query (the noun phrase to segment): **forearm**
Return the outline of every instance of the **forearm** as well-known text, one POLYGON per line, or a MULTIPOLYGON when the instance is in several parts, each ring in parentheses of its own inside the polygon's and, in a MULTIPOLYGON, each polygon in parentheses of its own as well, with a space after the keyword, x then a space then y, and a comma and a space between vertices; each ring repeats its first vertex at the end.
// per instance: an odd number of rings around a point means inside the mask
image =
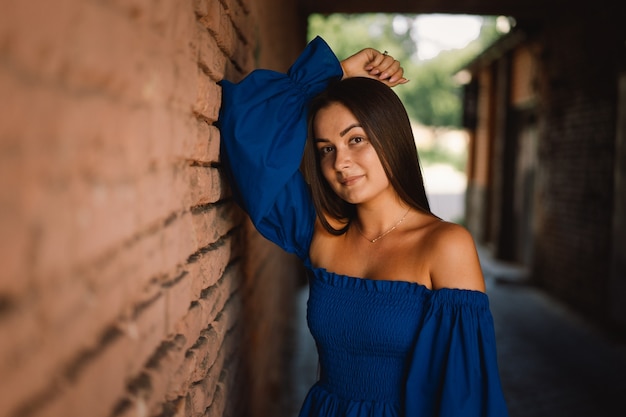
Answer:
POLYGON ((361 76, 376 79, 391 87, 409 82, 404 76, 404 72, 399 62, 386 53, 382 53, 372 48, 366 48, 340 62, 343 72, 343 78, 356 77, 361 76))

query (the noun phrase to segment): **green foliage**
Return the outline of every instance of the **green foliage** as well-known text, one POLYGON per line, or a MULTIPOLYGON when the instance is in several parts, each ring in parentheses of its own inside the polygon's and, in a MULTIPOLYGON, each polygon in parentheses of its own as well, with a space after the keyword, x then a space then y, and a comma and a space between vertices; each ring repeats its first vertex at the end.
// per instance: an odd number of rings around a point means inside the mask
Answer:
POLYGON ((375 13, 377 14, 333 14, 326 16, 316 14, 309 16, 308 35, 309 41, 319 34, 329 44, 339 59, 344 59, 364 48, 371 47, 382 51, 386 50, 402 62, 408 60, 416 51, 416 47, 410 36, 409 32, 402 34, 395 33, 393 29, 393 19, 407 19, 411 16, 375 13))
POLYGON ((333 14, 328 16, 312 15, 309 20, 309 40, 319 34, 325 39, 341 60, 366 47, 372 47, 382 51, 386 50, 402 63, 406 77, 411 81, 394 89, 402 100, 411 119, 427 126, 461 127, 462 115, 461 94, 463 89, 454 79, 454 75, 498 37, 494 17, 483 17, 483 24, 480 37, 463 49, 446 51, 427 61, 421 61, 416 58, 417 47, 411 35, 412 22, 417 15, 369 14, 352 15, 346 14, 333 14))
POLYGON ((439 164, 446 164, 451 166, 458 172, 466 172, 467 159, 465 153, 453 152, 445 147, 435 143, 435 145, 430 147, 420 147, 418 150, 420 161, 424 167, 439 164))
POLYGON ((455 83, 450 69, 445 66, 446 62, 444 55, 419 65, 406 66, 406 70, 411 81, 407 87, 397 92, 403 101, 411 118, 427 126, 438 126, 459 127, 461 123, 461 87, 455 83))
MULTIPOLYGON (((462 104, 461 100, 462 88, 455 80, 455 75, 501 35, 497 30, 495 17, 482 17, 482 24, 480 36, 462 49, 443 51, 430 60, 418 60, 417 55, 417 46, 411 31, 416 15, 368 14, 353 15, 349 14, 333 14, 328 16, 312 15, 309 19, 309 41, 318 35, 323 37, 340 59, 344 59, 362 49, 370 46, 381 51, 387 50, 389 54, 400 61, 410 82, 403 85, 395 86, 394 90, 402 100, 412 121, 435 130, 439 128, 453 129, 461 127, 462 115, 462 104)), ((465 172, 466 158, 465 152, 453 151, 435 138, 432 144, 418 148, 421 162, 425 166, 441 163, 450 165, 460 172, 465 172)))

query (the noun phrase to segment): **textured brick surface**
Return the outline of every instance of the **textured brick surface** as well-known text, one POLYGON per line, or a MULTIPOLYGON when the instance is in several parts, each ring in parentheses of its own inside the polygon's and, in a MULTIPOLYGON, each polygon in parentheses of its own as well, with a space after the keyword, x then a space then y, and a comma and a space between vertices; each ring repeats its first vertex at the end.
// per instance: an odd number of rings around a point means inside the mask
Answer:
MULTIPOLYGON (((624 28, 620 16, 607 9, 597 8, 584 15, 564 15, 544 27, 528 30, 528 36, 508 51, 481 65, 478 74, 478 124, 472 136, 473 161, 467 201, 469 227, 480 242, 493 247, 498 257, 524 264, 533 271, 532 278, 552 294, 594 319, 607 323, 612 322, 611 311, 624 304, 624 294, 611 295, 611 264, 616 265, 613 243, 620 240, 623 233, 613 227, 624 219, 624 213, 614 207, 615 196, 623 194, 616 182, 623 162, 615 158, 616 144, 623 132, 618 130, 618 75, 623 72, 624 28), (576 48, 562 48, 563 44, 576 44, 576 48)), ((623 268, 618 268, 614 276, 623 276, 623 268)))
POLYGON ((579 25, 568 24, 567 30, 548 31, 548 50, 560 52, 544 62, 545 71, 544 88, 551 88, 547 103, 546 121, 550 126, 539 146, 538 155, 541 166, 538 189, 540 204, 537 209, 537 226, 541 232, 537 243, 536 279, 564 300, 597 318, 605 318, 609 304, 606 298, 610 259, 610 237, 612 213, 615 139, 616 135, 616 79, 611 76, 618 54, 606 49, 601 58, 588 65, 590 58, 598 55, 598 49, 614 48, 610 40, 602 43, 602 39, 610 39, 612 25, 605 20, 586 19, 579 25), (578 43, 578 48, 559 50, 558 45, 566 40, 578 43), (570 67, 578 67, 581 71, 569 72, 570 67))
MULTIPOLYGON (((194 416, 263 416, 250 405, 276 397, 275 383, 263 385, 269 369, 284 369, 285 358, 281 350, 289 322, 288 307, 298 269, 281 250, 255 250, 270 245, 249 229, 243 213, 231 200, 231 193, 220 167, 220 134, 216 126, 222 92, 217 82, 227 75, 235 81, 254 68, 255 35, 263 32, 248 3, 235 0, 151 1, 37 0, 29 2, 3 2, 0 17, 0 94, 4 103, 0 115, 0 378, 0 417, 194 416), (273 344, 260 343, 258 328, 275 328, 273 344), (250 309, 263 319, 251 325, 250 309), (248 340, 256 340, 253 350, 243 346, 248 340), (241 390, 254 382, 258 388, 241 390)), ((285 66, 293 57, 274 57, 276 66, 285 66)))

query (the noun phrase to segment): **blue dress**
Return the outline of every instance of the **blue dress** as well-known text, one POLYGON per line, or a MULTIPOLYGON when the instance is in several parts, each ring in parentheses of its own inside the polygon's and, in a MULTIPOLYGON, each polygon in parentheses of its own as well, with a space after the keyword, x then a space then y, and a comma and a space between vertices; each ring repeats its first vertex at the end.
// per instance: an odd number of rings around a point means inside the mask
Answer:
POLYGON ((299 170, 306 137, 306 115, 308 102, 334 79, 342 77, 341 65, 326 43, 319 36, 310 43, 286 74, 265 70, 255 70, 238 83, 221 81, 223 96, 219 122, 222 138, 222 159, 232 182, 234 196, 263 236, 302 259, 309 273, 310 292, 307 308, 308 324, 316 343, 320 362, 320 377, 308 393, 299 417, 507 417, 508 413, 502 392, 497 363, 494 329, 487 294, 478 291, 451 289, 431 290, 417 283, 368 279, 337 274, 311 265, 309 253, 316 215, 308 188, 299 170))

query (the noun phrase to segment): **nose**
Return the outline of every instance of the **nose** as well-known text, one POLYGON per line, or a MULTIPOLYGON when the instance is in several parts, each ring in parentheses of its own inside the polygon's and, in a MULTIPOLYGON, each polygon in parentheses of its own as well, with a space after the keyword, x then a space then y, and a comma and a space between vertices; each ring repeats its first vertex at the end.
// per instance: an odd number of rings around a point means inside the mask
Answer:
POLYGON ((340 171, 350 166, 351 160, 349 150, 343 147, 337 147, 335 154, 335 159, 334 163, 336 171, 340 171))

